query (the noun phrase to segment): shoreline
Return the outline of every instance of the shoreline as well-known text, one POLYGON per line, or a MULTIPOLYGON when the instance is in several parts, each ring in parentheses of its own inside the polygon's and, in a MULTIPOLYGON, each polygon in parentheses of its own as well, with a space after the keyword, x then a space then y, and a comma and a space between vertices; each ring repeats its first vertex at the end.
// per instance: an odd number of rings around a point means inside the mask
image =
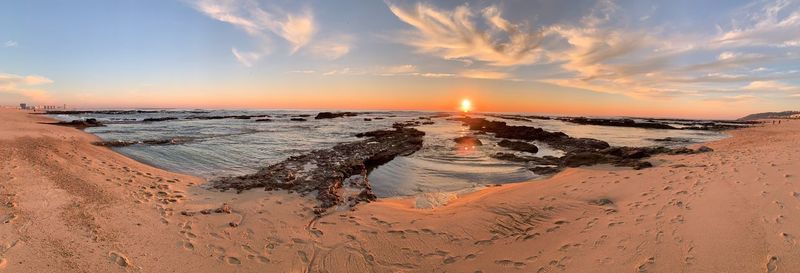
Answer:
POLYGON ((706 144, 716 152, 691 155, 660 155, 653 157, 654 168, 639 170, 602 166, 570 168, 549 178, 485 188, 463 195, 447 205, 431 209, 414 209, 412 198, 386 199, 356 206, 353 210, 336 210, 316 219, 313 215, 313 197, 254 189, 241 194, 207 191, 197 187, 203 179, 157 169, 106 148, 90 145, 98 137, 75 129, 35 123, 43 118, 17 111, 1 109, 0 114, 6 122, 0 129, 0 154, 11 162, 0 167, 0 192, 8 205, 0 210, 0 215, 9 222, 0 226, 0 268, 11 272, 112 272, 135 271, 213 272, 222 271, 251 272, 331 272, 360 271, 383 272, 428 272, 433 270, 463 272, 561 272, 676 272, 759 271, 800 266, 794 232, 800 225, 798 198, 797 165, 788 151, 798 152, 793 137, 800 136, 800 122, 785 122, 781 127, 765 126, 729 131, 731 137, 706 144))

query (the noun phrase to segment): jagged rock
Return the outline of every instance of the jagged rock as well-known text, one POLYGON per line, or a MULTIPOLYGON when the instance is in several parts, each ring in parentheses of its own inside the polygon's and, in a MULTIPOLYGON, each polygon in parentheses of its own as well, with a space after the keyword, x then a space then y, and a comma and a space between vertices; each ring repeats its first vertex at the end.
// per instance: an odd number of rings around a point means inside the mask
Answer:
POLYGON ((652 167, 654 166, 649 162, 645 161, 643 161, 635 163, 633 167, 631 167, 635 170, 639 170, 652 167))
POLYGON ((584 138, 573 138, 561 132, 549 132, 539 128, 527 126, 508 126, 505 122, 495 121, 490 121, 483 118, 475 118, 465 117, 454 119, 455 120, 462 121, 465 125, 469 126, 470 130, 479 131, 489 133, 494 133, 496 137, 501 138, 522 140, 529 141, 539 141, 547 144, 555 148, 567 151, 599 150, 610 147, 608 143, 600 140, 584 138))
POLYGON ((356 116, 357 114, 358 113, 348 112, 339 112, 335 113, 329 112, 319 112, 315 117, 315 119, 330 119, 342 117, 351 116, 356 116))
POLYGON ((571 153, 567 155, 562 158, 562 165, 568 167, 572 167, 589 166, 593 165, 600 164, 607 162, 605 155, 600 153, 594 152, 581 152, 577 153, 571 153))
POLYGON ((507 148, 512 150, 525 152, 534 153, 534 154, 538 152, 538 147, 533 144, 527 143, 528 142, 516 141, 502 140, 497 144, 501 147, 507 148))
POLYGON ((257 173, 235 177, 226 177, 213 180, 208 184, 213 188, 223 190, 234 189, 240 192, 244 190, 263 187, 267 190, 285 189, 303 194, 317 191, 317 199, 321 202, 319 212, 348 200, 355 203, 376 199, 367 180, 368 173, 378 166, 390 161, 398 156, 407 156, 419 150, 422 146, 424 132, 411 128, 399 127, 392 130, 381 130, 357 134, 357 136, 367 139, 352 142, 339 144, 329 149, 317 150, 298 156, 293 156, 281 162, 260 169, 257 173), (345 197, 342 187, 347 187, 348 191, 359 190, 358 195, 345 197))
POLYGON ((93 118, 87 118, 89 119, 81 120, 75 120, 67 122, 63 121, 62 122, 50 123, 51 124, 55 125, 73 127, 79 129, 84 129, 90 127, 99 127, 106 126, 93 118))

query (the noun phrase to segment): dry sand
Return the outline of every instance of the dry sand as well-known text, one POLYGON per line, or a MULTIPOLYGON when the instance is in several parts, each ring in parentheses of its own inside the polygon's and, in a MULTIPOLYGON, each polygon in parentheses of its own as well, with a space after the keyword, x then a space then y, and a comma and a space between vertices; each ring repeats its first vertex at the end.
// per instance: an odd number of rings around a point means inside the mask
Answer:
POLYGON ((211 192, 196 186, 204 181, 190 176, 167 172, 126 158, 106 148, 89 144, 98 138, 72 128, 40 124, 48 118, 0 108, 0 272, 506 272, 796 272, 800 266, 800 192, 799 169, 800 121, 732 131, 734 137, 708 144, 717 151, 698 155, 658 156, 653 161, 656 167, 639 171, 605 166, 567 170, 550 179, 487 188, 460 198, 441 208, 415 210, 412 199, 389 199, 357 206, 354 210, 335 211, 317 220, 313 216, 314 199, 281 192, 248 191, 242 194, 211 192))

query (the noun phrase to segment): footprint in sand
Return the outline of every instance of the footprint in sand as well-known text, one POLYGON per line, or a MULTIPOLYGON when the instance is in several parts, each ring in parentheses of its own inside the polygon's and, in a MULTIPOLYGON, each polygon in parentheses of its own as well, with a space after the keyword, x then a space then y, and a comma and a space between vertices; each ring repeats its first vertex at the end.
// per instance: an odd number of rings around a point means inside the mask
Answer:
POLYGON ((776 256, 771 256, 766 266, 767 268, 767 273, 771 273, 776 272, 778 259, 776 256))
POLYGON ((309 261, 307 254, 303 251, 297 251, 297 254, 304 263, 308 263, 309 261))
POLYGON ((128 258, 118 252, 112 251, 110 252, 109 252, 108 256, 110 260, 118 265, 123 267, 127 267, 131 265, 131 264, 128 258))
POLYGON ((231 257, 229 256, 225 258, 225 261, 229 264, 233 265, 237 265, 241 264, 241 260, 235 257, 231 257))
POLYGON ((194 248, 194 244, 188 241, 179 241, 177 245, 187 250, 193 251, 195 247, 194 248))
POLYGON ((655 258, 653 257, 649 257, 647 261, 637 267, 637 272, 642 273, 649 272, 648 270, 648 266, 654 264, 655 262, 655 258))

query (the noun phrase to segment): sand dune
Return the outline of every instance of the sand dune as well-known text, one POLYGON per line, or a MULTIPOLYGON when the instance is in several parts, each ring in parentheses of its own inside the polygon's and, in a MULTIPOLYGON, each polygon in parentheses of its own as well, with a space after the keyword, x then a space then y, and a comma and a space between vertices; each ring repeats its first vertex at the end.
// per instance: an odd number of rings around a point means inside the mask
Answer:
POLYGON ((708 144, 715 152, 693 155, 655 157, 654 168, 639 170, 601 166, 567 170, 550 179, 492 187, 457 198, 444 207, 416 210, 413 198, 389 199, 331 212, 320 218, 313 217, 314 197, 300 197, 291 193, 253 190, 240 194, 208 191, 197 186, 205 181, 190 176, 166 172, 124 157, 107 148, 91 145, 96 137, 71 128, 46 125, 49 119, 3 108, 0 112, 0 227, 0 271, 13 272, 511 272, 791 272, 800 267, 800 183, 799 179, 800 122, 789 121, 782 124, 731 131, 732 138, 708 144))

